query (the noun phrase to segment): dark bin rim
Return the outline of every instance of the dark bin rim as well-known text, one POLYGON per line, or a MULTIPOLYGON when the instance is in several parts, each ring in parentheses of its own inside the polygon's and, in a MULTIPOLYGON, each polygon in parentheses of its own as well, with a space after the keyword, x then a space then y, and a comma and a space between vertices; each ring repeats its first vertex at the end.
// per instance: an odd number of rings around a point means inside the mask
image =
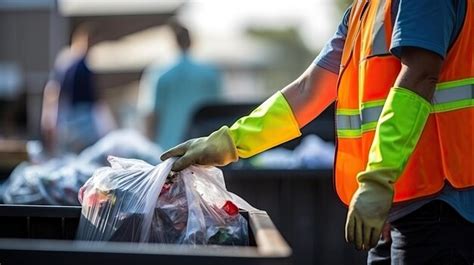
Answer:
POLYGON ((80 216, 81 210, 81 206, 70 206, 48 205, 26 205, 4 204, 0 204, 0 217, 6 216, 15 217, 40 217, 63 218, 76 218, 80 216))
MULTIPOLYGON (((138 254, 181 256, 203 256, 226 257, 261 258, 286 258, 290 257, 292 253, 291 249, 271 220, 268 214, 264 211, 249 212, 249 223, 255 239, 256 246, 193 246, 183 245, 135 243, 113 242, 93 242, 66 240, 0 238, 0 250, 23 250, 57 252, 88 252, 138 254)), ((2 216, 49 217, 70 218, 79 217, 82 208, 78 206, 23 205, 14 205, 4 204, 0 206, 0 219, 2 216)))

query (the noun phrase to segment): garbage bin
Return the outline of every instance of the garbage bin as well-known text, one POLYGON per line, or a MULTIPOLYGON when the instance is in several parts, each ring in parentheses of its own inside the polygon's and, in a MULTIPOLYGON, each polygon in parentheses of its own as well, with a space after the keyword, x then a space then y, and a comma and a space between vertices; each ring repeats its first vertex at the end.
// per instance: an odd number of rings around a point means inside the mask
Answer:
POLYGON ((283 264, 290 264, 291 250, 274 225, 269 216, 265 212, 253 213, 241 212, 249 224, 250 246, 201 246, 113 242, 95 242, 73 241, 78 226, 81 213, 81 207, 59 206, 38 206, 0 205, 0 261, 1 265, 16 264, 65 264, 76 265, 91 264, 112 265, 131 264, 202 265, 219 264, 231 265, 270 264, 274 265, 283 264))

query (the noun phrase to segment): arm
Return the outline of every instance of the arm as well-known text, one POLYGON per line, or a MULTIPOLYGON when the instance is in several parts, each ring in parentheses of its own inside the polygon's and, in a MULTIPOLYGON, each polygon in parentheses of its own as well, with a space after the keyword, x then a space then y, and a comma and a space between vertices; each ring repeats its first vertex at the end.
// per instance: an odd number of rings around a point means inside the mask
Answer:
POLYGON ((158 141, 159 133, 160 131, 161 121, 160 117, 164 109, 169 97, 169 93, 172 93, 173 89, 172 90, 173 84, 169 80, 166 73, 162 73, 160 76, 155 79, 152 86, 153 92, 154 97, 153 98, 152 112, 150 114, 147 118, 148 127, 148 131, 151 141, 158 141))
POLYGON ((48 151, 51 152, 53 151, 56 139, 56 128, 58 112, 59 96, 59 84, 55 81, 51 80, 47 82, 44 90, 43 101, 42 105, 41 126, 41 130, 45 146, 48 151))
POLYGON ((392 88, 386 101, 376 130, 369 154, 367 169, 357 175, 359 186, 350 203, 346 227, 346 238, 348 242, 354 243, 357 249, 363 249, 367 250, 376 245, 391 207, 394 193, 393 186, 401 175, 422 133, 431 109, 430 102, 433 96, 443 60, 439 55, 421 48, 404 47, 401 52, 401 61, 402 67, 393 88, 392 88))
POLYGON ((139 92, 137 102, 137 110, 140 116, 140 129, 149 140, 154 141, 156 134, 156 126, 158 123, 158 118, 156 104, 156 91, 159 79, 160 70, 154 65, 149 65, 144 71, 142 76, 140 80, 139 88, 139 92))
POLYGON ((369 153, 368 162, 365 170, 357 175, 359 186, 350 203, 346 227, 346 239, 355 245, 357 249, 367 249, 375 245, 379 237, 381 228, 387 217, 391 207, 394 193, 393 186, 402 173, 422 134, 431 109, 431 102, 442 64, 447 52, 461 28, 464 14, 459 8, 464 1, 419 0, 415 1, 400 1, 393 29, 390 51, 401 60, 401 70, 388 96, 378 122, 374 137, 369 153))
POLYGON ((325 108, 335 100, 337 92, 337 82, 339 71, 340 63, 348 29, 348 24, 351 8, 350 6, 345 12, 341 21, 333 37, 325 45, 313 64, 296 80, 282 90, 284 95, 292 109, 299 124, 300 128, 304 126, 319 115, 325 108))
POLYGON ((302 128, 312 120, 321 114, 336 98, 336 88, 338 75, 315 64, 311 64, 301 76, 282 90, 283 94, 291 107, 300 128, 302 128))
POLYGON ((431 102, 442 66, 443 60, 438 54, 420 48, 412 47, 404 47, 401 51, 401 61, 402 67, 394 86, 405 88, 412 91, 422 97, 429 102, 431 102))
POLYGON ((290 140, 301 135, 299 129, 316 117, 335 99, 337 75, 318 66, 312 65, 298 79, 268 99, 250 114, 237 120, 231 127, 224 126, 207 137, 192 139, 173 148, 162 155, 162 160, 175 156, 181 156, 173 165, 173 171, 179 171, 190 165, 195 164, 221 166, 236 161, 239 157, 246 158, 290 140))
POLYGON ((173 165, 173 170, 177 171, 183 169, 192 164, 215 165, 226 165, 241 158, 247 158, 292 139, 301 135, 300 129, 320 114, 336 97, 336 91, 337 79, 342 52, 347 32, 347 24, 350 13, 350 7, 346 12, 334 36, 325 46, 313 64, 296 80, 268 99, 249 115, 241 118, 230 127, 224 126, 207 137, 192 139, 164 153, 161 158, 163 160, 173 156, 181 156, 173 165))
POLYGON ((149 112, 151 113, 146 114, 145 119, 145 124, 146 136, 152 141, 156 140, 155 139, 156 134, 157 130, 156 130, 158 123, 159 125, 158 117, 158 113, 153 112, 149 112))

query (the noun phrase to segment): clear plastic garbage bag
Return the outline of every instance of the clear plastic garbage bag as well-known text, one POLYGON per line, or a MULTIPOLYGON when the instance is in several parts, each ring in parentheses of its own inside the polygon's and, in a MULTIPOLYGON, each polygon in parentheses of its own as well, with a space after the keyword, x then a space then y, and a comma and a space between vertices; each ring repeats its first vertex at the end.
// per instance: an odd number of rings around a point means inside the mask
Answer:
MULTIPOLYGON (((24 162, 17 166, 6 181, 1 185, 0 192, 0 200, 5 203, 14 204, 78 205, 78 189, 91 177, 95 170, 108 164, 107 159, 109 155, 119 156, 144 160, 153 164, 159 162, 159 157, 161 153, 161 149, 134 130, 120 130, 110 133, 93 145, 86 149, 78 155, 68 153, 64 154, 60 157, 44 161, 39 164, 28 162, 24 162)), ((29 148, 35 157, 35 160, 40 160, 39 147, 32 143, 29 148)))
POLYGON ((64 157, 50 160, 46 163, 37 165, 27 162, 23 162, 17 166, 3 185, 0 192, 3 203, 14 204, 39 204, 62 205, 78 205, 77 192, 84 183, 93 173, 97 166, 82 163, 73 155, 69 155, 64 157))
POLYGON ((110 157, 109 161, 112 166, 98 169, 82 188, 79 194, 82 205, 82 214, 76 239, 83 240, 106 241, 149 242, 160 243, 191 244, 248 245, 248 223, 239 213, 239 205, 250 210, 255 210, 239 197, 227 191, 222 173, 218 168, 210 167, 192 166, 178 173, 170 173, 172 163, 172 159, 165 161, 157 166, 153 166, 139 160, 110 157))

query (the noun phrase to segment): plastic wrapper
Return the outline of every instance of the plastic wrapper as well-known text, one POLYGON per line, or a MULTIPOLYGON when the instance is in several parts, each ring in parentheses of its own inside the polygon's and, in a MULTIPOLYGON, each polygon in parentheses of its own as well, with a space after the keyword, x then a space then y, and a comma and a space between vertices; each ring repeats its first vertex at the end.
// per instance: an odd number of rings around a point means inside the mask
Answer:
POLYGON ((77 235, 78 240, 144 242, 182 244, 191 244, 248 245, 248 223, 239 213, 238 205, 243 205, 247 208, 251 208, 246 202, 226 190, 222 173, 218 168, 192 166, 178 173, 170 173, 172 160, 168 160, 156 166, 137 160, 109 157, 110 167, 99 168, 81 189, 80 196, 82 203, 82 215, 77 235))

